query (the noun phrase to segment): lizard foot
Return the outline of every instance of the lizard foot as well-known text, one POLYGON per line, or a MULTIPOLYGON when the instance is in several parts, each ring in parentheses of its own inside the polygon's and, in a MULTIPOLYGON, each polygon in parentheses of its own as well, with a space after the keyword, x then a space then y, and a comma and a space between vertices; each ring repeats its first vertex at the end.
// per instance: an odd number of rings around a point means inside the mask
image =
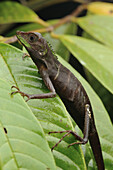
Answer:
POLYGON ((25 93, 21 91, 20 90, 18 87, 14 86, 12 86, 11 89, 15 88, 17 90, 13 92, 11 92, 11 95, 18 93, 22 94, 21 95, 21 96, 26 97, 27 97, 26 103, 29 99, 30 101, 30 95, 25 93))
POLYGON ((30 55, 26 53, 24 53, 22 57, 23 61, 26 57, 30 57, 30 55))
POLYGON ((51 149, 51 152, 56 146, 57 148, 57 146, 64 138, 70 134, 71 134, 77 139, 75 140, 80 140, 77 142, 75 142, 68 145, 68 147, 72 146, 76 144, 86 144, 88 140, 84 138, 82 138, 77 134, 75 134, 77 133, 71 130, 66 130, 68 131, 53 131, 48 133, 48 134, 55 133, 67 133, 64 135, 63 136, 51 149))

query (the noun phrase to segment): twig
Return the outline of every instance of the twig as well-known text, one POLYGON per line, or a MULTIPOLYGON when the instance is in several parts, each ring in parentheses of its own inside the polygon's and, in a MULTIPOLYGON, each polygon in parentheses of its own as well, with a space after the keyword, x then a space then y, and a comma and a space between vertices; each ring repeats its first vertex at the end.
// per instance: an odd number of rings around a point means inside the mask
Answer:
POLYGON ((46 31, 49 32, 53 31, 53 30, 62 25, 72 20, 74 18, 72 17, 77 17, 83 10, 87 9, 87 4, 83 4, 79 6, 77 6, 79 7, 72 12, 72 13, 61 19, 60 20, 59 22, 46 28, 46 31))
POLYGON ((17 39, 16 35, 15 35, 11 37, 6 39, 7 40, 3 42, 5 43, 13 43, 17 41, 17 39))

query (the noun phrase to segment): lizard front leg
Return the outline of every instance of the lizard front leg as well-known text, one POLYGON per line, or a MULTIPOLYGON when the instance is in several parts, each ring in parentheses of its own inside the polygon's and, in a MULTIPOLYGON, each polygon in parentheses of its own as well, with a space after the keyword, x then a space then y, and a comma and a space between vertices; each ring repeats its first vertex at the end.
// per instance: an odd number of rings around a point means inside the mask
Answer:
POLYGON ((26 102, 31 99, 38 99, 51 98, 56 97, 56 93, 52 83, 48 75, 45 71, 41 72, 45 83, 48 88, 50 91, 49 93, 37 94, 31 94, 33 95, 25 93, 19 90, 21 89, 17 88, 19 87, 13 86, 10 88, 15 88, 18 90, 13 92, 12 91, 11 95, 18 93, 20 93, 23 97, 27 97, 27 98, 26 102))
POLYGON ((13 86, 10 88, 15 88, 18 90, 13 92, 12 91, 11 95, 18 93, 22 94, 21 95, 21 96, 26 97, 27 97, 27 98, 26 102, 31 99, 41 99, 48 98, 52 98, 56 96, 56 93, 54 92, 45 93, 41 94, 31 94, 33 95, 25 93, 19 90, 21 89, 17 88, 19 87, 13 86))
POLYGON ((30 57, 30 55, 28 53, 24 53, 22 57, 23 61, 26 57, 30 57))

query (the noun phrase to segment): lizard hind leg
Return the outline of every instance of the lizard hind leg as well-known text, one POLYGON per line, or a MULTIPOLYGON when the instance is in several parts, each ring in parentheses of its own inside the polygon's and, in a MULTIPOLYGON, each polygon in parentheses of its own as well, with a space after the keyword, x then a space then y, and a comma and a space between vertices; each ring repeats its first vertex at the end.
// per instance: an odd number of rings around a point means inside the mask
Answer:
POLYGON ((56 147, 57 147, 60 142, 67 136, 70 134, 71 134, 80 142, 75 142, 68 145, 68 147, 69 147, 75 144, 84 144, 88 142, 83 140, 85 139, 81 138, 78 134, 77 136, 77 133, 71 130, 66 130, 68 131, 53 131, 48 133, 48 134, 55 133, 66 133, 66 134, 62 136, 62 138, 50 149, 52 150, 56 147))
POLYGON ((90 115, 91 117, 90 112, 90 106, 91 105, 87 104, 85 106, 85 114, 84 125, 84 129, 83 136, 84 134, 83 138, 81 137, 75 132, 71 130, 61 131, 55 131, 49 132, 49 134, 54 133, 67 133, 64 135, 63 136, 51 149, 52 151, 56 146, 57 148, 57 146, 64 138, 70 134, 72 134, 76 139, 77 140, 79 141, 77 142, 75 142, 68 145, 68 147, 69 147, 76 144, 86 144, 88 141, 89 132, 90 122, 90 117, 91 119, 90 115))

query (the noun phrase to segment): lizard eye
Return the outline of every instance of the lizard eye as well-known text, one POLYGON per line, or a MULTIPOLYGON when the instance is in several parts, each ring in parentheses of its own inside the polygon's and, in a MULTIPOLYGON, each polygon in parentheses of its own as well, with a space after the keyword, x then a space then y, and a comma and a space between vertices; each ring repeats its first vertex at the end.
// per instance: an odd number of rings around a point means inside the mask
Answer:
POLYGON ((34 37, 32 36, 30 36, 30 40, 33 41, 34 39, 34 37))
POLYGON ((29 37, 29 41, 31 42, 35 42, 37 40, 37 36, 33 34, 30 34, 29 37))

